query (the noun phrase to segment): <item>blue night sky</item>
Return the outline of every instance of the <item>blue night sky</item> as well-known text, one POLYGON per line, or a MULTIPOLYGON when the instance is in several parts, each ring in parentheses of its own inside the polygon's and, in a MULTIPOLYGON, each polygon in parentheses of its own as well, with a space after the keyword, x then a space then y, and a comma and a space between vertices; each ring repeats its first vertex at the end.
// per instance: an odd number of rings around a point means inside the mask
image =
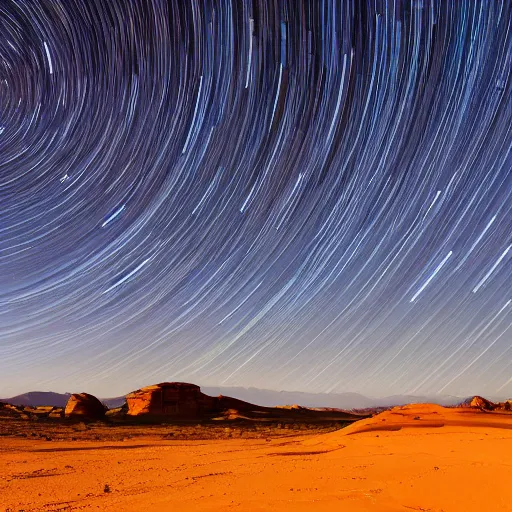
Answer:
POLYGON ((0 14, 0 397, 31 390, 84 391, 110 397, 158 381, 180 380, 201 384, 326 392, 353 391, 375 396, 395 393, 511 396, 512 390, 512 109, 511 105, 512 3, 494 0, 2 0, 0 14))

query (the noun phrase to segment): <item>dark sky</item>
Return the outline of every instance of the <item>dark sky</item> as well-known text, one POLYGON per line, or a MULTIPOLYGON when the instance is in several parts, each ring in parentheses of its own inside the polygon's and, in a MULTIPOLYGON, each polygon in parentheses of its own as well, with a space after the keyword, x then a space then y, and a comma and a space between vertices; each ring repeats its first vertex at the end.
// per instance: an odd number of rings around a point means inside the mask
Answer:
POLYGON ((0 396, 35 389, 90 392, 110 397, 156 381, 179 380, 203 384, 328 392, 354 391, 376 396, 395 393, 512 395, 512 214, 511 1, 479 0, 2 0, 0 10, 0 396))

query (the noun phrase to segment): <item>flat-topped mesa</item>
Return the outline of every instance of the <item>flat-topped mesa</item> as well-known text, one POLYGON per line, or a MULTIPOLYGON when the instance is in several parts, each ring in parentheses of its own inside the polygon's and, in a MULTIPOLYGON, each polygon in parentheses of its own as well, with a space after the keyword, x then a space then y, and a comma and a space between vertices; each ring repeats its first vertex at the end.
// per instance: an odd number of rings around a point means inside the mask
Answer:
POLYGON ((367 416, 355 414, 340 410, 332 411, 320 411, 294 406, 290 408, 270 407, 260 406, 234 398, 220 395, 216 397, 209 396, 201 392, 200 387, 193 384, 177 382, 164 382, 159 384, 148 386, 132 392, 126 395, 126 416, 142 418, 152 421, 173 420, 193 420, 238 419, 260 421, 338 421, 355 421, 367 416))
POLYGON ((128 408, 127 415, 132 416, 161 417, 170 417, 178 419, 193 419, 200 418, 204 415, 214 413, 219 410, 219 401, 216 397, 211 397, 202 393, 199 386, 193 384, 178 382, 165 382, 159 384, 148 386, 132 392, 126 396, 127 408, 128 408))
POLYGON ((64 411, 65 418, 81 418, 95 420, 103 419, 107 409, 96 397, 87 393, 80 393, 76 394, 72 394, 69 398, 64 411))

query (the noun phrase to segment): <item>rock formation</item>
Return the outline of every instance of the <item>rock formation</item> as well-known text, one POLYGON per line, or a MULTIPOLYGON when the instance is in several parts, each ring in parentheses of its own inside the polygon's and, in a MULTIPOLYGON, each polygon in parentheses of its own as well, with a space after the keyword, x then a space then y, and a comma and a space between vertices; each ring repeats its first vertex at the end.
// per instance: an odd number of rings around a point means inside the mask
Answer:
POLYGON ((105 417, 106 407, 94 396, 87 393, 80 393, 78 394, 72 394, 68 400, 64 413, 66 418, 76 418, 96 420, 97 419, 102 419, 105 417))
POLYGON ((480 396, 474 396, 471 400, 469 406, 475 408, 479 408, 483 410, 487 410, 490 411, 494 410, 496 408, 496 404, 480 396))
POLYGON ((177 382, 166 382, 145 387, 126 395, 127 413, 128 417, 144 418, 150 421, 175 420, 189 420, 238 419, 262 421, 269 421, 283 419, 287 421, 305 421, 308 416, 312 419, 329 418, 333 421, 355 421, 369 415, 352 414, 345 411, 320 411, 294 406, 290 408, 264 407, 253 404, 238 399, 220 395, 215 397, 204 394, 197 385, 177 382))
POLYGON ((474 396, 461 404, 462 407, 467 407, 476 408, 480 409, 484 411, 510 411, 512 408, 512 400, 507 400, 503 402, 493 402, 484 398, 480 396, 474 396))
POLYGON ((159 384, 148 386, 135 391, 126 396, 126 400, 128 409, 127 413, 129 416, 166 417, 172 417, 178 419, 194 419, 202 417, 204 414, 213 413, 218 409, 218 399, 209 396, 202 393, 199 386, 192 384, 177 382, 165 382, 159 384))

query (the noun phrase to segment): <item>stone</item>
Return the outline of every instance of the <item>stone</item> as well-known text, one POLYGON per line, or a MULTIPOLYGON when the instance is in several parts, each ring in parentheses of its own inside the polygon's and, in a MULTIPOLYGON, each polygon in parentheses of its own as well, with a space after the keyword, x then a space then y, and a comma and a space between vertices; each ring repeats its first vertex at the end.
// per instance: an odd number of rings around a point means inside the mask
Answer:
POLYGON ((107 408, 95 397, 87 393, 80 393, 76 394, 72 394, 69 398, 65 408, 64 415, 68 418, 77 418, 93 420, 104 419, 107 408))

